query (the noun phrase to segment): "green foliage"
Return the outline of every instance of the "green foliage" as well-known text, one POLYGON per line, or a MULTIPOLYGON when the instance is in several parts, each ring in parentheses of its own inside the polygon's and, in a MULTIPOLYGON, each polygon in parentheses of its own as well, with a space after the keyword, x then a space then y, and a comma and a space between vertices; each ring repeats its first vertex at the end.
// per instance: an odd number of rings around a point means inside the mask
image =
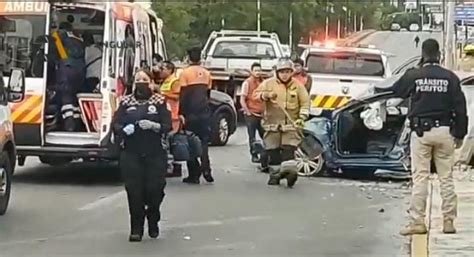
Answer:
MULTIPOLYGON (((257 6, 256 1, 210 0, 185 1, 167 0, 154 0, 151 6, 164 23, 164 32, 170 58, 182 58, 188 47, 198 45, 203 46, 212 30, 228 29, 257 30, 257 6)), ((261 0, 261 29, 278 33, 282 42, 287 43, 289 36, 289 20, 290 12, 293 12, 293 46, 297 43, 301 37, 307 36, 310 31, 325 29, 326 14, 329 18, 331 32, 336 26, 338 18, 344 21, 349 21, 347 27, 353 29, 353 20, 346 19, 349 13, 364 16, 364 28, 376 28, 380 26, 382 18, 395 9, 388 7, 388 0, 359 1, 355 0, 334 0, 330 1, 324 0, 307 0, 303 1, 289 0, 261 0), (347 7, 345 12, 343 6, 347 7)))

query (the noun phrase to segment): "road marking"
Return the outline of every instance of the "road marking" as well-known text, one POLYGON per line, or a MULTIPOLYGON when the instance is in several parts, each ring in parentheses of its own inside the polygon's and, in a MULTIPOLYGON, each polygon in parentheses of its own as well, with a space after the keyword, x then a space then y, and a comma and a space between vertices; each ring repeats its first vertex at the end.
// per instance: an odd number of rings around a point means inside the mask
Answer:
POLYGON ((165 228, 184 228, 199 227, 214 226, 218 226, 223 225, 226 223, 240 222, 241 221, 248 222, 266 220, 273 218, 270 216, 241 216, 243 217, 238 217, 234 218, 218 220, 213 220, 198 222, 188 222, 180 224, 171 224, 164 221, 163 222, 165 228))
POLYGON ((431 226, 431 215, 432 211, 431 209, 433 198, 433 183, 431 179, 429 181, 429 194, 427 204, 427 227, 428 233, 423 235, 414 235, 412 236, 411 245, 411 256, 414 257, 428 257, 429 255, 429 237, 431 226))
POLYGON ((126 192, 124 191, 120 191, 106 197, 102 198, 90 203, 85 205, 78 209, 80 211, 87 211, 95 209, 112 203, 116 201, 125 197, 126 197, 126 192))

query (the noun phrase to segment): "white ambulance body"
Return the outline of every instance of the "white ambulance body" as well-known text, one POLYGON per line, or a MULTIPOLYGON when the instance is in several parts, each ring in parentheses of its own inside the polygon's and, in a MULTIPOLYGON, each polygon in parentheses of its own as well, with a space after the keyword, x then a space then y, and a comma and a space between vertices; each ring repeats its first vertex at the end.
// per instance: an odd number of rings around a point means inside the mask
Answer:
POLYGON ((77 1, 59 2, 36 1, 32 2, 18 1, 2 1, 0 5, 0 56, 7 56, 0 66, 7 82, 12 68, 22 68, 25 72, 26 94, 19 102, 11 105, 14 130, 16 136, 19 165, 23 165, 27 156, 39 156, 42 162, 52 164, 64 163, 76 159, 92 160, 117 158, 116 146, 112 143, 111 122, 118 103, 135 70, 143 65, 152 65, 153 59, 157 54, 166 59, 166 53, 162 31, 163 23, 150 9, 144 9, 142 5, 124 2, 77 1), (85 128, 81 131, 69 132, 51 128, 48 119, 48 103, 50 82, 55 75, 52 69, 48 67, 48 55, 49 47, 50 36, 61 22, 71 21, 74 29, 78 34, 91 33, 96 43, 102 43, 101 73, 100 82, 96 91, 77 95, 85 128), (131 50, 125 50, 126 33, 135 43, 131 50))

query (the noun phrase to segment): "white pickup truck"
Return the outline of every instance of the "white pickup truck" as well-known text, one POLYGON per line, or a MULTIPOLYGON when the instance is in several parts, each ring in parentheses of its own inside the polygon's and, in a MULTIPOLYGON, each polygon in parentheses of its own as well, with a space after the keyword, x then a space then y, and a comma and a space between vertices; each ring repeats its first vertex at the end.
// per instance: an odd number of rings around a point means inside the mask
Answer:
POLYGON ((390 77, 392 73, 388 62, 389 54, 377 49, 366 47, 323 47, 301 46, 305 48, 300 58, 305 62, 305 67, 313 81, 310 93, 311 101, 310 114, 316 116, 322 115, 324 111, 330 111, 343 106, 353 98, 358 98, 365 95, 373 93, 373 84, 384 80, 390 77))
POLYGON ((264 31, 259 32, 255 31, 227 30, 218 31, 212 32, 202 50, 204 60, 203 65, 210 71, 212 76, 214 89, 225 92, 233 97, 238 107, 238 99, 241 89, 241 85, 244 80, 249 77, 251 65, 256 62, 261 64, 263 71, 267 71, 270 76, 273 67, 281 58, 289 58, 283 49, 277 34, 264 31))

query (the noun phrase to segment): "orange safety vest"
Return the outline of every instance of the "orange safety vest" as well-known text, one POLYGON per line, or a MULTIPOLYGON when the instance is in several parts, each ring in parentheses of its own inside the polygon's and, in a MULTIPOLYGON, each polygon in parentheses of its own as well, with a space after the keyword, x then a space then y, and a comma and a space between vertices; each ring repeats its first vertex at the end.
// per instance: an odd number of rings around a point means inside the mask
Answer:
POLYGON ((179 79, 175 77, 177 76, 172 75, 165 79, 160 88, 160 92, 165 96, 171 108, 172 119, 173 123, 173 131, 177 131, 179 128, 179 94, 180 88, 179 79))
POLYGON ((256 99, 252 97, 254 92, 258 87, 260 84, 262 82, 253 77, 249 77, 246 81, 248 84, 248 88, 247 97, 246 95, 245 101, 250 112, 254 114, 261 115, 264 111, 264 104, 260 99, 256 99))

